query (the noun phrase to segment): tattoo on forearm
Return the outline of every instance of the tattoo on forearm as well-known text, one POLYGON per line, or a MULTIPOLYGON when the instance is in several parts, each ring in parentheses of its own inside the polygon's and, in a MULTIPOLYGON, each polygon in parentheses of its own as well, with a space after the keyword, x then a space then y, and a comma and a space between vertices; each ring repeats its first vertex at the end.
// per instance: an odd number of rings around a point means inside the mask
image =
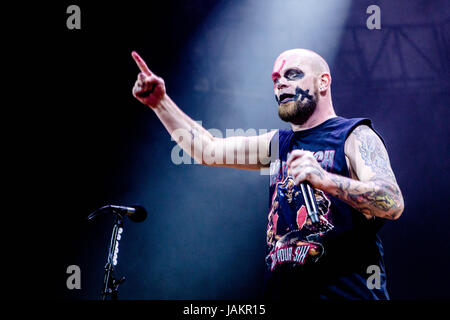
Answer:
POLYGON ((401 194, 397 187, 388 181, 379 180, 363 182, 332 174, 331 179, 336 186, 335 196, 345 201, 363 213, 371 215, 386 216, 393 218, 396 218, 401 212, 400 206, 401 200, 401 194))

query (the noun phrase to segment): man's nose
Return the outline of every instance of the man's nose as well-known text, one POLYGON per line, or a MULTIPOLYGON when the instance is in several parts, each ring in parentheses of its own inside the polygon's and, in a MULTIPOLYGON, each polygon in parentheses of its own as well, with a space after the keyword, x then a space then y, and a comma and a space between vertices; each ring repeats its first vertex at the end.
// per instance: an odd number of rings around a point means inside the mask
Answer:
POLYGON ((285 88, 287 88, 288 87, 287 82, 286 80, 280 79, 279 79, 276 84, 277 89, 280 89, 278 90, 285 88))

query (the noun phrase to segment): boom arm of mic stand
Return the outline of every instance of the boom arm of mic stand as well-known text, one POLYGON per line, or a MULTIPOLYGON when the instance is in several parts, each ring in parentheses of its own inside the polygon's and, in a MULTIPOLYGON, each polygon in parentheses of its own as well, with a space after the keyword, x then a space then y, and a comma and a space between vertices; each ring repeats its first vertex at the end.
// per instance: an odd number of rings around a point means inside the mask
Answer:
POLYGON ((89 215, 86 219, 87 221, 88 219, 88 221, 93 219, 99 215, 103 212, 105 212, 103 211, 111 206, 108 205, 106 206, 104 206, 96 210, 89 215))

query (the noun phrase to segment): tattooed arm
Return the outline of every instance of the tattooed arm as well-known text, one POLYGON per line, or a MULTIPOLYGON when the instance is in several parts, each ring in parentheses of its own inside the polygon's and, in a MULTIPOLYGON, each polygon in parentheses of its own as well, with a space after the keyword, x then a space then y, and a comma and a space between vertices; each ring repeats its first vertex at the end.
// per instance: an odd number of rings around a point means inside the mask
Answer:
POLYGON ((315 159, 310 151, 296 150, 292 152, 288 162, 292 174, 296 183, 307 180, 315 187, 331 194, 351 205, 368 217, 376 216, 389 219, 397 219, 403 211, 404 205, 403 198, 390 164, 387 152, 381 140, 375 132, 367 126, 362 125, 354 129, 347 139, 345 146, 345 152, 350 172, 350 178, 326 172, 315 159))
POLYGON ((397 219, 403 211, 404 207, 404 203, 402 195, 391 167, 388 154, 383 143, 379 137, 372 129, 365 125, 361 125, 354 129, 347 139, 345 146, 345 152, 350 173, 352 179, 348 179, 338 176, 332 176, 330 177, 334 185, 334 194, 354 207, 366 215, 373 216, 377 216, 390 219, 397 219))

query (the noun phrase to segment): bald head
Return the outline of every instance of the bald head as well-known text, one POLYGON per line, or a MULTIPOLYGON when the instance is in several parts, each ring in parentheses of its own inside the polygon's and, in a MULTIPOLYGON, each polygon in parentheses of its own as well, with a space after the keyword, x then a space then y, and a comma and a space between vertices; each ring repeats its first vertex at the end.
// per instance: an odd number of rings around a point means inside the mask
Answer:
POLYGON ((278 71, 284 67, 282 65, 284 60, 284 64, 288 63, 292 66, 296 65, 295 66, 302 69, 306 68, 313 72, 315 75, 319 75, 323 73, 327 73, 330 74, 330 70, 328 65, 324 58, 312 50, 298 48, 296 49, 292 49, 285 51, 279 55, 275 62, 274 67, 274 71, 278 71))
POLYGON ((331 80, 330 70, 328 64, 320 55, 313 51, 305 49, 292 49, 282 52, 275 61, 272 73, 272 78, 274 85, 274 90, 275 98, 279 105, 279 115, 281 119, 296 125, 303 125, 314 113, 318 105, 321 113, 325 108, 331 110, 332 108, 330 88, 331 80))

